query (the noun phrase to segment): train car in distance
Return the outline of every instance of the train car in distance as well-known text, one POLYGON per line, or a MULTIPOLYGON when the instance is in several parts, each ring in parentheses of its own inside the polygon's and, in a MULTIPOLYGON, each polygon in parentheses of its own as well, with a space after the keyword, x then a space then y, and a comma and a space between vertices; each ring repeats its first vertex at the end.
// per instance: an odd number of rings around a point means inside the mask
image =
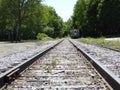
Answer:
POLYGON ((79 30, 77 29, 73 29, 71 32, 71 38, 76 39, 74 38, 79 38, 80 36, 79 30))

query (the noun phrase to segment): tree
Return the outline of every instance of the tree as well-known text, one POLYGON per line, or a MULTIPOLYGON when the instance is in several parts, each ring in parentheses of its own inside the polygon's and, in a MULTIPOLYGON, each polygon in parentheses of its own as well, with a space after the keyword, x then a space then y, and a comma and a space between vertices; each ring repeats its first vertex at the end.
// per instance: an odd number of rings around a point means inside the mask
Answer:
POLYGON ((47 36, 50 36, 54 38, 58 37, 62 37, 63 36, 62 33, 63 35, 62 31, 64 26, 63 25, 63 21, 60 16, 58 16, 54 8, 48 6, 44 7, 46 8, 46 13, 45 13, 47 24, 46 26, 48 27, 44 29, 47 35, 48 33, 46 31, 47 29, 49 32, 49 35, 47 36), (49 27, 49 30, 48 29, 49 27), (51 33, 50 34, 50 32, 51 32, 51 33))
MULTIPOLYGON (((81 34, 82 33, 84 33, 82 32, 86 30, 87 18, 87 13, 88 5, 90 2, 90 0, 78 0, 74 8, 73 21, 73 27, 80 30, 81 34)), ((84 34, 82 34, 82 35, 83 35, 84 34)))
POLYGON ((100 13, 99 18, 100 23, 99 21, 101 32, 102 30, 102 34, 106 36, 107 35, 111 35, 120 34, 120 24, 119 26, 120 22, 120 16, 119 18, 120 14, 120 10, 119 12, 120 8, 120 0, 103 0, 100 13))
POLYGON ((73 21, 72 16, 71 19, 70 17, 66 23, 66 28, 64 32, 64 36, 68 36, 70 33, 70 32, 73 28, 73 21))
POLYGON ((90 4, 89 2, 87 13, 86 12, 87 18, 87 25, 86 23, 87 27, 86 25, 87 29, 87 36, 96 37, 100 36, 100 32, 97 27, 98 25, 98 8, 99 0, 91 0, 90 4))
POLYGON ((63 21, 61 17, 58 16, 54 8, 48 6, 41 3, 42 0, 0 0, 1 1, 0 4, 0 38, 2 40, 8 40, 15 41, 17 42, 22 40, 20 39, 26 39, 24 40, 31 39, 36 39, 36 36, 39 34, 37 33, 42 33, 49 34, 47 35, 54 38, 58 37, 62 37, 64 32, 65 26, 63 21))
POLYGON ((2 16, 6 15, 6 20, 5 20, 7 24, 8 25, 6 25, 8 30, 14 34, 11 36, 15 37, 12 39, 17 41, 16 42, 21 40, 21 36, 22 32, 21 26, 25 19, 31 17, 33 15, 34 15, 35 8, 37 4, 40 4, 41 0, 3 0, 1 1, 2 5, 2 10, 5 12, 0 16, 2 16))
POLYGON ((82 35, 85 36, 97 37, 102 36, 111 35, 120 34, 119 28, 120 30, 120 16, 119 18, 120 14, 120 0, 78 0, 76 4, 74 9, 73 20, 73 25, 74 27, 79 29, 80 30, 82 35))

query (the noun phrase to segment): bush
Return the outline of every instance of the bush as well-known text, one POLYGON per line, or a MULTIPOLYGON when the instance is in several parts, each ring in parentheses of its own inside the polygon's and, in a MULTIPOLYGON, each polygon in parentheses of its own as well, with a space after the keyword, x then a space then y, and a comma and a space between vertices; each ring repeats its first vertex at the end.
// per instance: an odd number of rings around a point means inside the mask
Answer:
POLYGON ((37 38, 38 40, 42 40, 42 38, 47 37, 48 37, 48 35, 44 33, 38 33, 37 38))

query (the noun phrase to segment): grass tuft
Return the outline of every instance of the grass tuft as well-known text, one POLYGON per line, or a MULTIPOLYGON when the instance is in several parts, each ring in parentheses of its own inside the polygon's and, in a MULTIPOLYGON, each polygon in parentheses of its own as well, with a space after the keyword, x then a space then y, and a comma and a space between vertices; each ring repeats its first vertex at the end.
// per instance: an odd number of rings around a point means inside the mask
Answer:
POLYGON ((57 59, 51 63, 54 69, 60 62, 61 61, 57 59))

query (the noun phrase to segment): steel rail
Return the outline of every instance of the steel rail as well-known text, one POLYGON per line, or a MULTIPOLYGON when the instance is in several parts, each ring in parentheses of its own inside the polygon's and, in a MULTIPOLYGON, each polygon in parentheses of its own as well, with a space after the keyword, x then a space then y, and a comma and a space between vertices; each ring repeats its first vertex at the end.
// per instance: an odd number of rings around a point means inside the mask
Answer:
POLYGON ((99 62, 97 61, 83 50, 77 45, 76 44, 76 43, 71 40, 69 40, 73 45, 73 46, 77 48, 77 50, 81 52, 87 59, 87 60, 91 62, 91 63, 94 67, 100 74, 109 84, 114 90, 120 90, 120 78, 119 78, 116 76, 109 70, 99 62))
POLYGON ((61 40, 59 41, 53 45, 52 45, 39 53, 36 55, 35 55, 27 60, 23 62, 22 63, 17 65, 4 73, 0 74, 0 89, 5 87, 15 79, 21 74, 29 67, 34 63, 42 56, 47 52, 62 42, 64 40, 61 40))

